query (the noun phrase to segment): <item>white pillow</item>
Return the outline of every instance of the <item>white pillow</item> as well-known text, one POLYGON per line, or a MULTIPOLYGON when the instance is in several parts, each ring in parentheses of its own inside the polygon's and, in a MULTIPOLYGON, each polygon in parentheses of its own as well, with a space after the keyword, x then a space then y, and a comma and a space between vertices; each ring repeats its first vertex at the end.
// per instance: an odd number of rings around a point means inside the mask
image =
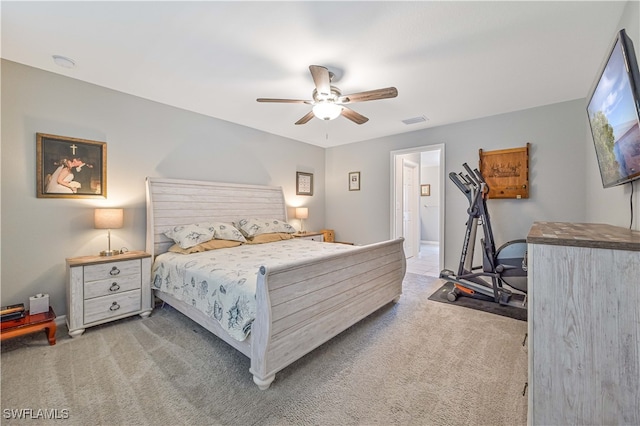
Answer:
POLYGON ((214 227, 209 223, 197 223, 193 224, 183 225, 176 226, 169 230, 164 232, 167 237, 171 239, 183 249, 187 249, 196 245, 209 241, 214 238, 214 227))
POLYGON ((269 219, 250 218, 246 219, 242 219, 234 223, 235 227, 240 230, 245 237, 250 238, 260 234, 281 232, 286 233, 294 233, 296 232, 295 228, 286 222, 275 219, 269 219))
POLYGON ((233 241, 246 242, 246 240, 242 233, 231 223, 215 222, 209 223, 214 229, 214 238, 221 240, 229 240, 233 241))

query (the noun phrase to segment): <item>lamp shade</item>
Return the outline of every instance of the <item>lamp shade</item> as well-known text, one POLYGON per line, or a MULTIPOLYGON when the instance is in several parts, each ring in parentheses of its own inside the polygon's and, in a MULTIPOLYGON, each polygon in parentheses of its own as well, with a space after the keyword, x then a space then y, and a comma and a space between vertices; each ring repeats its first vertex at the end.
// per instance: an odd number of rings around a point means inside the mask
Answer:
POLYGON ((331 102, 320 102, 313 106, 312 110, 315 116, 323 120, 332 120, 336 118, 341 114, 342 110, 342 106, 336 104, 331 102))
POLYGON ((295 217, 298 219, 307 219, 308 217, 308 208, 304 207, 297 207, 295 211, 295 217))
POLYGON ((123 209, 95 209, 94 216, 94 227, 97 229, 117 229, 123 227, 123 209))

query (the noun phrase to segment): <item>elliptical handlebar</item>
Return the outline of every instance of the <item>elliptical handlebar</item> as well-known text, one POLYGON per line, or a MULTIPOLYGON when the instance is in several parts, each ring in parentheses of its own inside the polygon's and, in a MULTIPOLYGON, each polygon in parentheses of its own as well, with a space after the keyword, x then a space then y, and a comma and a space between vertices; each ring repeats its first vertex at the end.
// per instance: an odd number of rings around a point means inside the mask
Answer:
POLYGON ((479 180, 475 173, 471 169, 468 165, 467 163, 463 163, 463 167, 464 167, 468 174, 467 176, 472 180, 475 185, 479 187, 482 182, 483 181, 479 180))
MULTIPOLYGON (((451 180, 464 194, 468 194, 470 193, 470 189, 468 187, 468 183, 462 181, 460 176, 454 172, 449 172, 449 176, 451 180)), ((462 175, 462 179, 466 180, 462 175)))
POLYGON ((469 167, 467 163, 463 163, 463 167, 468 173, 467 177, 471 179, 476 186, 481 187, 483 192, 488 195, 490 189, 483 176, 477 168, 473 170, 469 167))

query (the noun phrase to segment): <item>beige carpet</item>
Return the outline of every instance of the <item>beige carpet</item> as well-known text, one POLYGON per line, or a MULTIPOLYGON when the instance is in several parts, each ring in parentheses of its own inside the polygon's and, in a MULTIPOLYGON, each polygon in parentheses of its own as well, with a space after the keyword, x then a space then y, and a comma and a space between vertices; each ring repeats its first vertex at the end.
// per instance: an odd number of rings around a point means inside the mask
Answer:
POLYGON ((309 425, 517 425, 526 423, 526 398, 521 395, 527 376, 527 353, 522 344, 527 322, 427 300, 442 282, 426 276, 406 274, 403 296, 398 304, 385 307, 279 373, 268 391, 259 391, 250 378, 248 359, 168 306, 157 310, 147 320, 136 317, 88 329, 81 338, 69 339, 64 327, 59 328, 57 345, 49 347, 42 333, 3 342, 1 358, 1 392, 2 424, 127 425, 145 424, 309 425), (7 419, 7 409, 53 410, 67 410, 69 419, 56 421, 7 419))

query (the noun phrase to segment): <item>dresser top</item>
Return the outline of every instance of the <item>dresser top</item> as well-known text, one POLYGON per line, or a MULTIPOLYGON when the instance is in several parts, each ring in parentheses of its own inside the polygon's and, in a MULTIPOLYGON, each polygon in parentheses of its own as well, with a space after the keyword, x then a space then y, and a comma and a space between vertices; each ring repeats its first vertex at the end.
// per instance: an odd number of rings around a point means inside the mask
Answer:
POLYGON ((634 231, 626 228, 603 224, 581 223, 547 222, 535 222, 532 226, 527 237, 527 243, 537 244, 558 245, 619 250, 640 251, 640 231, 634 231))

